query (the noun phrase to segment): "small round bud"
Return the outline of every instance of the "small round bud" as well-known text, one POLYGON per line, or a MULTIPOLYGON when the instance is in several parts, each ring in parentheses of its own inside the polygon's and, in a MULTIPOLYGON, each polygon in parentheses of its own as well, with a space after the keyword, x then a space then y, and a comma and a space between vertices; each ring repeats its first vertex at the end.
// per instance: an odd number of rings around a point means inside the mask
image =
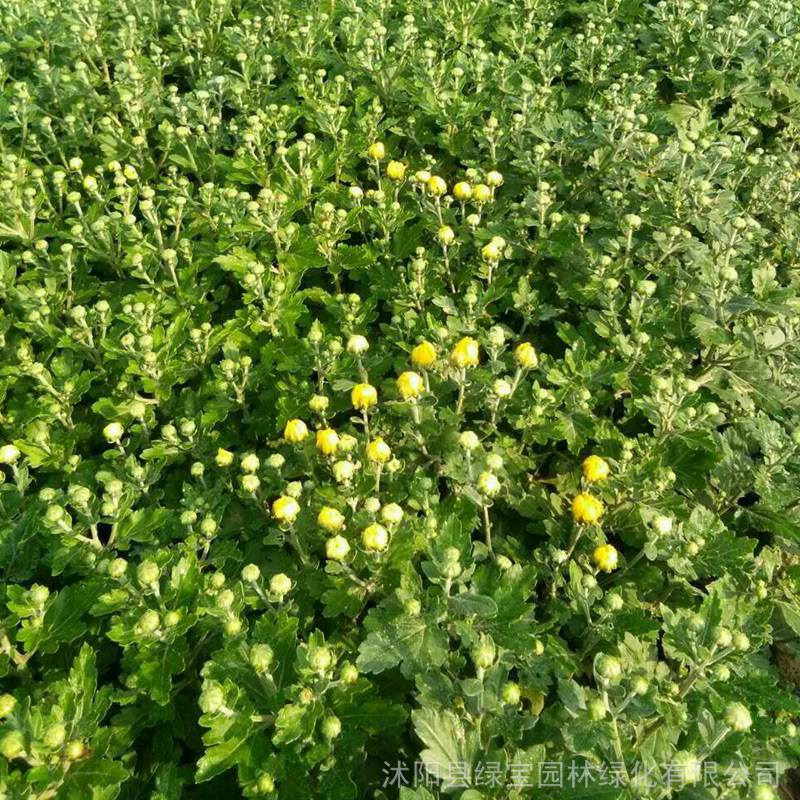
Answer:
POLYGON ((308 429, 304 421, 299 419, 291 419, 286 424, 283 434, 285 441, 294 444, 302 443, 308 436, 308 429))
POLYGON ((345 522, 344 516, 337 510, 331 507, 326 506, 321 509, 318 515, 317 520, 318 525, 328 532, 337 533, 343 529, 345 522))
POLYGON ((750 712, 742 703, 734 702, 727 706, 724 717, 725 722, 734 732, 745 732, 752 726, 752 718, 750 712))
POLYGON ((243 580, 248 583, 254 583, 258 581, 261 575, 261 571, 257 565, 251 563, 242 568, 241 575, 243 580))
POLYGON ((118 422, 110 422, 103 429, 103 435, 109 443, 119 443, 125 432, 124 426, 118 422))
POLYGON ((388 547, 389 539, 388 531, 381 525, 376 523, 367 527, 362 533, 362 542, 366 550, 376 552, 382 552, 388 547))
POLYGON ((249 653, 249 661, 255 671, 263 674, 269 672, 274 660, 274 653, 271 647, 265 643, 258 643, 251 645, 249 653))
POLYGON ((43 735, 42 740, 46 747, 53 749, 58 749, 65 743, 67 732, 66 726, 62 723, 54 723, 47 728, 43 735))
POLYGON ((496 497, 501 491, 501 483, 495 474, 487 471, 480 473, 478 480, 478 488, 481 493, 487 497, 490 498, 496 497))
POLYGON ((369 348, 369 342, 363 335, 353 335, 349 337, 347 344, 347 351, 354 355, 363 355, 369 348))
POLYGON ((615 682, 621 677, 622 669, 619 661, 612 656, 601 654, 597 659, 595 666, 597 674, 601 679, 610 682, 615 682))
POLYGON ((594 721, 601 721, 606 717, 607 711, 605 702, 600 698, 593 698, 588 704, 587 706, 590 718, 594 721))
POLYGON ((335 739, 340 735, 342 727, 339 718, 332 716, 328 716, 322 722, 322 732, 324 737, 329 740, 335 739))
POLYGON ((521 698, 521 690, 519 684, 509 681, 504 684, 501 689, 501 701, 505 704, 515 706, 519 705, 521 698))
POLYGON ((143 561, 137 569, 137 579, 140 584, 144 586, 148 586, 156 583, 159 581, 161 573, 159 566, 154 561, 143 561))
POLYGON ((349 685, 355 683, 359 677, 359 671, 356 666, 346 661, 340 668, 340 678, 343 683, 349 685))
POLYGON ((488 669, 493 665, 496 655, 496 649, 493 641, 489 635, 482 634, 478 642, 471 652, 471 656, 476 668, 483 670, 488 669))
POLYGON ((17 703, 16 698, 12 695, 7 693, 0 696, 0 719, 6 719, 14 710, 17 703))
POLYGON ((339 534, 327 540, 326 545, 326 555, 328 559, 335 561, 343 561, 347 556, 350 550, 350 546, 346 539, 339 534))
POLYGON ((228 467, 233 463, 234 455, 231 451, 229 451, 219 447, 215 455, 215 461, 216 465, 222 468, 228 467))
POLYGON ((435 363, 437 356, 436 348, 429 341, 424 341, 414 347, 411 353, 411 359, 414 366, 422 369, 426 369, 430 367, 435 363))
POLYGON ((270 578, 269 589, 271 593, 282 598, 292 589, 292 580, 284 573, 277 573, 270 578))
POLYGON ((351 403, 356 410, 364 411, 367 410, 376 404, 378 400, 377 391, 374 386, 367 383, 355 384, 351 391, 351 403))
POLYGON ((319 674, 323 674, 333 666, 333 655, 328 647, 322 647, 311 647, 308 651, 308 664, 311 669, 319 674))
POLYGON ((589 455, 582 463, 582 469, 585 480, 590 483, 595 483, 605 480, 610 474, 610 467, 607 461, 596 455, 589 455))

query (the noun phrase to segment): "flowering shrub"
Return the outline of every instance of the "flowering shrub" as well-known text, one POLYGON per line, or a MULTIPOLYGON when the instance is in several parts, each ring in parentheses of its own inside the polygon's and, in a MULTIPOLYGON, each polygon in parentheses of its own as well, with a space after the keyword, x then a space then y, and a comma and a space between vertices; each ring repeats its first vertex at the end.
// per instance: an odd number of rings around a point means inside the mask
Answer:
POLYGON ((685 797, 774 797, 776 779, 797 761, 800 552, 800 215, 800 6, 796 3, 509 0, 360 1, 152 0, 0 1, 0 798, 360 798, 685 797))

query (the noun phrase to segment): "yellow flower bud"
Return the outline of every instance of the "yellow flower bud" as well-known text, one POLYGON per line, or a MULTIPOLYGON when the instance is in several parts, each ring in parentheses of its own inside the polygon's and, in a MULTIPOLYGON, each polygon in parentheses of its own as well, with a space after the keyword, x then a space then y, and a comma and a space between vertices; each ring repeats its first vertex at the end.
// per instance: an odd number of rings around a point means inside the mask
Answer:
POLYGON ((308 437, 308 429, 304 421, 297 419, 292 419, 287 422, 285 427, 283 436, 286 441, 294 444, 303 442, 308 437))
POLYGON ((464 337, 456 344, 451 353, 450 358, 451 362, 456 366, 460 368, 474 367, 478 365, 479 361, 479 346, 477 341, 470 337, 464 337))
POLYGON ((579 493, 574 499, 572 505, 572 514, 575 521, 582 524, 590 524, 598 521, 604 513, 605 508, 601 500, 588 493, 579 493))
POLYGON ((382 438, 378 437, 371 441, 367 448, 367 458, 374 463, 383 464, 387 463, 391 459, 392 453, 390 447, 382 438))
POLYGON ((396 383, 398 391, 404 400, 414 400, 420 397, 424 389, 424 382, 421 376, 415 372, 407 371, 402 373, 397 379, 396 383))
POLYGON ((366 528, 362 533, 362 542, 365 549, 378 552, 384 551, 388 547, 389 537, 388 531, 380 524, 374 523, 366 528))
POLYGON ((215 456, 215 463, 220 467, 228 467, 233 463, 234 455, 231 451, 229 451, 219 447, 215 456))
POLYGON ((413 365, 423 369, 428 368, 433 365, 437 357, 437 351, 433 344, 427 341, 423 341, 412 349, 411 354, 411 358, 413 365))
POLYGON ((502 185, 504 181, 504 177, 500 172, 496 171, 490 171, 486 177, 486 181, 489 187, 498 187, 502 185))
POLYGON ((453 193, 456 199, 462 202, 471 199, 473 191, 472 187, 467 181, 459 181, 453 188, 453 193))
POLYGON ((350 546, 346 539, 339 534, 327 540, 326 545, 326 554, 327 558, 336 561, 343 561, 347 556, 350 550, 350 546))
POLYGON ((481 252, 484 259, 488 261, 499 261, 502 256, 505 245, 505 241, 500 237, 495 237, 483 247, 481 252))
POLYGON ((596 455, 590 455, 583 461, 582 465, 583 475, 587 482, 593 483, 605 480, 610 475, 610 467, 607 461, 596 455))
POLYGON ((478 481, 478 487, 481 493, 488 497, 496 497, 499 493, 501 489, 501 484, 497 476, 493 473, 487 471, 480 474, 478 481))
POLYGON ((491 191, 490 187, 484 184, 479 184, 474 187, 472 194, 473 199, 479 204, 483 204, 489 202, 491 198, 491 191))
POLYGON ((320 511, 317 518, 318 525, 325 530, 331 533, 337 533, 342 530, 345 524, 345 517, 336 509, 331 507, 325 506, 320 511))
POLYGON ((618 566, 619 556, 618 552, 614 546, 610 544, 599 545, 594 551, 593 560, 597 567, 606 572, 611 572, 618 566))
POLYGON ((426 187, 430 195, 434 197, 440 197, 446 193, 447 189, 447 185, 444 179, 439 176, 433 175, 426 180, 426 187))
POLYGON ((515 352, 515 359, 518 365, 525 369, 535 369, 538 365, 538 358, 537 353, 533 345, 527 342, 523 342, 516 347, 515 352))
POLYGON ((272 505, 272 512, 274 517, 280 522, 288 524, 292 524, 296 519, 300 511, 300 506, 294 498, 286 495, 282 495, 272 505))
POLYGON ((385 154, 385 147, 383 143, 378 141, 371 144, 368 149, 367 153, 369 157, 375 160, 380 160, 384 158, 385 154))
POLYGON ((378 399, 377 390, 371 385, 367 383, 355 384, 351 392, 351 401, 354 408, 358 410, 366 410, 375 405, 378 399))
POLYGON ((437 232, 437 239, 442 246, 450 246, 455 240, 455 233, 451 227, 447 226, 441 226, 437 232))
POLYGON ((402 521, 404 514, 403 510, 397 503, 389 503, 381 509, 381 517, 384 522, 391 525, 397 525, 402 521))
POLYGON ((404 179, 406 173, 407 167, 404 163, 392 160, 388 164, 386 168, 386 174, 389 179, 398 182, 404 179))
POLYGON ((317 430, 316 437, 316 448, 324 455, 332 455, 336 452, 339 441, 339 437, 335 430, 328 428, 317 430))

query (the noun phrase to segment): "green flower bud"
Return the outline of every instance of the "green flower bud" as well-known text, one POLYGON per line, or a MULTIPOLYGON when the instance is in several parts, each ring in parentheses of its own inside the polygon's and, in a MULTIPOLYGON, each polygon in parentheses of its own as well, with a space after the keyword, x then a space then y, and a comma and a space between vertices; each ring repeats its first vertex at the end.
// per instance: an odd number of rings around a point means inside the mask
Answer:
POLYGON ((251 646, 249 654, 250 663, 257 672, 265 673, 269 671, 274 660, 274 653, 270 645, 263 643, 259 643, 251 646))
POLYGON ((333 665, 333 656, 329 648, 324 647, 315 647, 309 648, 308 655, 308 663, 310 668, 314 671, 320 674, 324 674, 333 665))
POLYGON ((148 586, 157 583, 160 578, 161 571, 158 565, 152 561, 143 561, 137 569, 137 579, 140 584, 144 586, 148 586))
POLYGON ((9 761, 18 757, 24 753, 25 749, 25 740, 21 731, 11 731, 3 736, 0 740, 0 754, 9 761))
POLYGON ((269 794, 275 791, 275 783, 271 774, 267 773, 264 773, 258 777, 255 788, 258 794, 269 794))
POLYGON ((600 698, 593 698, 588 704, 588 710, 590 718, 594 721, 599 721, 605 718, 607 711, 605 702, 600 698))
POLYGON ((521 698, 521 690, 519 684, 509 681, 502 686, 501 693, 501 699, 504 704, 515 706, 519 705, 521 698))
POLYGON ((484 670, 490 668, 494 663, 496 655, 496 649, 493 641, 489 635, 481 634, 479 641, 473 649, 471 655, 473 661, 477 669, 484 670))
POLYGON ((349 662, 345 662, 340 669, 340 678, 342 682, 349 685, 355 683, 359 677, 359 671, 357 667, 349 662))
POLYGON ((621 677, 622 669, 619 661, 615 658, 605 654, 600 654, 595 663, 596 674, 604 681, 611 682, 615 682, 621 677))
POLYGON ((322 732, 325 738, 329 740, 335 739, 340 735, 342 727, 339 718, 335 716, 329 716, 322 721, 322 732))
POLYGON ((741 703, 736 702, 731 704, 726 708, 724 719, 726 724, 735 732, 743 732, 748 731, 752 724, 752 718, 748 709, 741 703))
POLYGON ((7 693, 0 696, 0 719, 4 719, 10 715, 15 709, 17 702, 16 698, 12 695, 7 693))
POLYGON ((292 588, 292 581, 285 573, 277 573, 271 577, 269 585, 270 590, 275 596, 284 597, 292 588))
POLYGON ((72 740, 66 745, 65 752, 66 758, 70 761, 75 761, 84 757, 87 753, 87 749, 83 741, 75 739, 77 740, 72 740))
POLYGON ((50 749, 57 749, 62 746, 66 738, 66 726, 62 723, 54 723, 45 730, 42 740, 46 747, 50 749))
POLYGON ((750 649, 751 644, 747 635, 740 631, 738 631, 733 636, 733 646, 740 651, 746 651, 750 649))

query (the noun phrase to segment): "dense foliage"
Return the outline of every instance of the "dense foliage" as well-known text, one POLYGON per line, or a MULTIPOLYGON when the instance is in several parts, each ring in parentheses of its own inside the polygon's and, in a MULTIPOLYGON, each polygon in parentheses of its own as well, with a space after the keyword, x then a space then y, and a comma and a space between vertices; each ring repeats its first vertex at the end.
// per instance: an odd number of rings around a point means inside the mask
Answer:
POLYGON ((327 0, 0 0, 0 798, 77 799, 231 797, 350 798, 680 797, 774 797, 773 780, 798 761, 796 675, 800 668, 800 213, 800 7, 795 1, 327 0))

